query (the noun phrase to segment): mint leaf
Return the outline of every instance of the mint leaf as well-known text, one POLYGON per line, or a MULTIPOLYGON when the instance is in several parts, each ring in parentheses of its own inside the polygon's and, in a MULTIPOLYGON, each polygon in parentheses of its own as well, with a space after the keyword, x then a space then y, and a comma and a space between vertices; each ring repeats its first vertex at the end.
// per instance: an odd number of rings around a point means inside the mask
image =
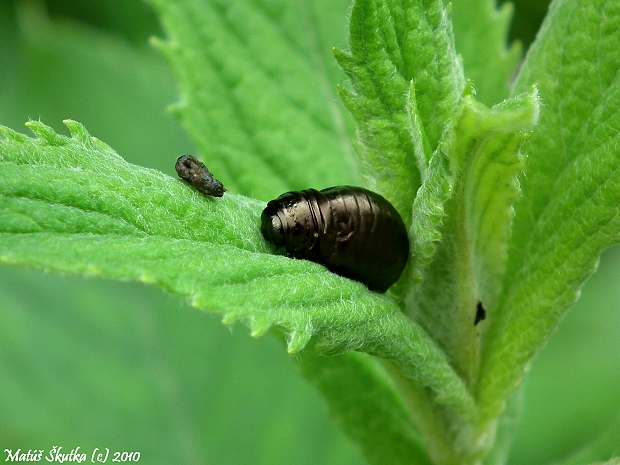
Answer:
MULTIPOLYGON (((236 284, 246 288, 246 292, 237 295, 239 307, 245 307, 251 280, 255 283, 262 277, 270 276, 277 281, 288 277, 272 271, 265 272, 265 263, 250 259, 257 252, 269 260, 281 261, 285 265, 303 266, 309 263, 273 256, 259 232, 259 218, 263 203, 231 194, 218 201, 200 196, 184 183, 157 172, 128 164, 101 142, 91 139, 82 126, 68 121, 73 137, 59 136, 41 123, 28 123, 39 138, 32 140, 3 128, 2 171, 2 262, 23 263, 59 270, 151 282, 193 298, 198 306, 208 304, 217 308, 225 302, 227 309, 236 308, 228 293, 236 284), (203 297, 205 285, 214 283, 225 286, 218 298, 212 288, 208 299, 203 297)), ((292 342, 294 350, 299 350, 312 335, 303 316, 297 334, 304 342, 292 342)), ((269 316, 267 325, 259 313, 254 322, 254 332, 264 332, 274 322, 269 316)), ((270 291, 265 288, 262 295, 267 296, 270 291)))
POLYGON ((620 193, 620 166, 617 149, 620 138, 620 117, 617 111, 620 101, 620 51, 617 46, 620 23, 620 7, 609 1, 554 2, 537 41, 529 52, 513 91, 519 92, 536 83, 544 102, 538 129, 523 151, 528 157, 528 175, 522 180, 523 200, 517 204, 507 270, 503 282, 503 290, 485 338, 478 396, 483 410, 483 419, 489 421, 503 409, 503 399, 522 381, 527 363, 546 342, 578 295, 580 287, 594 269, 601 250, 618 241, 620 193))
POLYGON ((412 464, 428 465, 432 463, 427 455, 423 441, 413 424, 406 408, 388 373, 382 368, 380 362, 373 358, 357 353, 351 352, 338 357, 320 358, 312 351, 303 351, 299 370, 317 389, 327 401, 328 408, 330 415, 359 446, 368 462, 372 464, 412 464), (360 403, 360 393, 364 396, 365 401, 360 403))
POLYGON ((592 463, 593 465, 601 464, 608 465, 616 465, 620 464, 620 457, 616 456, 618 454, 618 445, 620 442, 620 417, 619 415, 609 427, 600 437, 593 441, 565 460, 559 462, 555 465, 580 465, 592 463), (607 460, 610 456, 615 456, 614 458, 607 460))
POLYGON ((168 58, 178 77, 182 100, 175 108, 209 168, 231 191, 269 200, 286 191, 312 187, 321 188, 342 184, 359 184, 359 166, 352 154, 349 138, 353 131, 349 117, 338 102, 335 85, 343 79, 331 57, 331 47, 344 39, 337 34, 345 28, 334 23, 335 18, 343 18, 350 2, 346 0, 313 2, 312 6, 291 1, 279 4, 207 2, 196 0, 172 3, 164 0, 149 0, 159 13, 169 40, 155 42, 168 58), (341 12, 340 16, 333 13, 335 9, 341 12))
POLYGON ((455 53, 450 23, 440 0, 428 0, 420 3, 407 0, 357 0, 354 4, 350 22, 350 49, 347 53, 336 50, 335 55, 340 65, 351 80, 352 90, 341 90, 341 96, 358 123, 358 137, 357 152, 366 166, 370 185, 393 202, 407 225, 410 221, 411 206, 420 182, 421 172, 438 143, 446 123, 455 109, 465 84, 461 65, 455 53), (418 95, 416 105, 424 141, 412 141, 410 135, 409 97, 411 80, 418 95), (414 150, 415 143, 428 149, 423 153, 414 150))
POLYGON ((493 445, 484 459, 483 464, 488 465, 503 464, 507 463, 514 437, 519 427, 524 403, 524 390, 523 388, 516 391, 507 402, 506 408, 498 420, 493 445))
MULTIPOLYGON (((10 11, 0 11, 0 16, 9 21, 2 33, 13 32, 2 42, 0 86, 3 90, 0 105, 0 123, 10 127, 21 127, 28 116, 48 122, 58 131, 66 130, 60 122, 70 114, 96 129, 98 135, 134 163, 174 173, 169 158, 186 153, 193 153, 195 149, 173 115, 163 110, 175 96, 175 86, 173 74, 159 52, 146 44, 135 47, 116 36, 64 18, 58 22, 48 17, 43 3, 14 5, 20 27, 13 31, 15 19, 10 11)), ((140 15, 146 5, 140 5, 134 15, 140 15)), ((115 12, 129 10, 129 6, 120 6, 115 12)), ((107 2, 102 8, 113 8, 107 2)), ((128 11, 123 20, 133 15, 128 11)))
POLYGON ((513 9, 512 3, 504 2, 499 8, 494 0, 453 0, 451 3, 450 18, 453 24, 456 48, 457 52, 463 57, 463 62, 466 77, 471 80, 476 90, 476 96, 478 100, 489 106, 500 102, 507 97, 510 89, 510 82, 513 77, 521 56, 521 47, 517 42, 507 46, 508 35, 513 9))
POLYGON ((358 350, 392 360, 411 378, 434 390, 440 401, 470 415, 473 408, 473 400, 440 351, 424 331, 404 317, 394 301, 385 296, 370 292, 361 284, 338 276, 311 262, 274 255, 260 234, 259 219, 263 203, 232 194, 217 200, 200 196, 187 185, 153 170, 137 167, 124 161, 107 146, 89 135, 79 123, 67 121, 73 137, 60 136, 39 122, 28 123, 38 139, 30 139, 7 128, 1 128, 4 140, 0 142, 0 201, 0 261, 59 271, 141 281, 189 298, 194 306, 223 313, 225 322, 247 321, 256 337, 272 327, 281 327, 287 335, 289 353, 301 350, 314 335, 321 351, 332 353, 358 350))
MULTIPOLYGON (((357 0, 352 11, 350 52, 335 52, 353 87, 340 93, 359 124, 358 147, 372 185, 394 201, 412 230, 412 258, 404 276, 388 295, 378 295, 315 264, 279 257, 260 235, 258 218, 264 203, 230 192, 222 199, 204 198, 176 179, 129 164, 75 122, 67 122, 73 137, 60 136, 41 123, 29 122, 37 138, 31 139, 6 128, 0 130, 0 262, 153 284, 190 300, 195 307, 220 313, 226 323, 244 321, 256 337, 274 328, 284 333, 289 353, 299 353, 301 371, 320 389, 338 420, 373 462, 466 463, 498 463, 504 460, 518 414, 518 398, 511 396, 532 356, 544 343, 575 296, 602 248, 616 241, 618 204, 615 153, 618 142, 617 40, 618 7, 606 5, 587 10, 585 15, 559 0, 539 44, 534 48, 514 89, 515 97, 489 108, 474 100, 473 85, 466 85, 446 13, 440 1, 357 0), (543 130, 522 147, 538 117, 537 84, 543 92, 543 130), (582 17, 588 17, 588 41, 580 39, 582 17), (477 309, 486 308, 489 319, 477 326, 477 309), (527 176, 521 176, 528 155, 534 163, 527 176), (305 347, 310 343, 322 355, 345 355, 324 359, 305 347), (593 103, 590 98, 593 81, 599 94, 593 103)), ((332 84, 342 78, 334 68, 327 70, 322 21, 315 21, 327 5, 267 4, 236 5, 189 0, 175 4, 152 0, 162 15, 171 40, 158 42, 181 76, 182 103, 177 109, 215 173, 233 191, 269 198, 291 188, 359 180, 359 167, 345 147, 351 128, 340 108, 330 103, 332 84), (302 9, 311 27, 308 35, 297 15, 302 9)), ((493 20, 488 3, 476 2, 479 20, 496 40, 505 30, 505 20, 493 20)), ((499 83, 508 76, 509 57, 488 82, 485 99, 502 94, 499 83)), ((472 68, 483 76, 502 55, 500 48, 472 68)), ((609 455, 609 440, 599 449, 609 455)))
POLYGON ((523 160, 518 150, 527 133, 536 122, 538 114, 538 98, 535 90, 488 109, 467 94, 444 137, 432 157, 422 186, 414 202, 412 234, 413 242, 413 288, 406 300, 409 313, 428 330, 435 341, 444 349, 460 376, 473 386, 477 376, 479 349, 478 328, 474 325, 478 302, 488 310, 493 309, 495 300, 500 290, 499 276, 503 273, 507 256, 506 244, 512 220, 512 205, 518 193, 517 177, 523 169, 523 160))

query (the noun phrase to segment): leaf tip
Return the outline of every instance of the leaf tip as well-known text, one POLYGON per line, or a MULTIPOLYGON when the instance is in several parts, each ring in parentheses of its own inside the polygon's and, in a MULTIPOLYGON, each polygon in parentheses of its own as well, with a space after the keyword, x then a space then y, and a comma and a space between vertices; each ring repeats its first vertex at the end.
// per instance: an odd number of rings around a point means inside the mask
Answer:
POLYGON ((62 122, 69 128, 72 138, 85 145, 92 145, 94 139, 86 129, 84 125, 74 120, 66 119, 62 122))
POLYGON ((287 345, 287 352, 290 354, 294 354, 300 351, 307 345, 310 340, 312 336, 312 331, 305 329, 300 330, 295 330, 289 333, 289 339, 287 345))
POLYGON ((351 73, 354 69, 356 64, 353 56, 350 54, 339 49, 335 47, 332 50, 333 55, 336 60, 338 64, 347 74, 351 73))
POLYGON ((180 117, 182 113, 186 110, 187 106, 188 105, 184 102, 179 102, 168 105, 166 108, 166 111, 178 117, 180 117))
POLYGON ((178 43, 171 40, 167 40, 152 36, 149 40, 150 45, 152 46, 161 53, 169 59, 173 53, 179 49, 178 43))
POLYGON ((19 142, 25 142, 30 138, 12 129, 5 126, 0 126, 0 138, 8 141, 19 142))
POLYGON ((251 337, 257 338, 263 335, 270 329, 271 325, 271 321, 267 318, 261 315, 262 316, 254 316, 251 321, 251 337))
POLYGON ((46 125, 39 121, 31 120, 24 124, 34 133, 37 138, 42 141, 51 146, 62 146, 67 144, 68 140, 67 138, 56 133, 51 127, 46 125))
POLYGON ((466 84, 462 94, 463 94, 463 97, 475 97, 476 93, 476 90, 471 80, 467 79, 466 84))
POLYGON ((230 325, 234 323, 238 318, 234 313, 227 313, 223 315, 222 320, 221 320, 223 324, 228 325, 230 325))
POLYGON ((337 61, 338 60, 341 58, 350 58, 350 55, 345 52, 341 50, 336 47, 332 47, 332 52, 337 61))

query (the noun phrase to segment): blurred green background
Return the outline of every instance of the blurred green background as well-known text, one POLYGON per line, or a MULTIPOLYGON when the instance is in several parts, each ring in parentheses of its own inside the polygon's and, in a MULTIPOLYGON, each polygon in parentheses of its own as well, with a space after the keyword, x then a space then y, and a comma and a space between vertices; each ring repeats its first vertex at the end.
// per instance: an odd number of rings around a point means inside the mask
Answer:
MULTIPOLYGON (((37 449, 60 445, 67 452, 78 445, 87 452, 96 447, 141 452, 143 463, 234 464, 362 464, 357 452, 327 417, 320 397, 300 378, 278 340, 269 336, 253 340, 244 326, 225 327, 214 317, 191 309, 180 299, 141 285, 100 281, 0 266, 0 452, 7 448, 37 449)), ((147 44, 149 36, 164 36, 151 9, 139 0, 0 0, 0 123, 23 132, 26 119, 38 119, 67 135, 61 119, 73 118, 131 162, 173 174, 174 159, 183 153, 196 153, 176 119, 164 109, 176 100, 175 81, 163 58, 147 44)), ((595 437, 618 415, 620 402, 620 248, 605 252, 599 270, 585 286, 583 295, 543 353, 534 361, 525 390, 526 407, 510 463, 535 464, 563 457, 578 444, 595 437)), ((546 2, 518 2, 512 35, 527 44, 531 41, 546 9, 546 2)))

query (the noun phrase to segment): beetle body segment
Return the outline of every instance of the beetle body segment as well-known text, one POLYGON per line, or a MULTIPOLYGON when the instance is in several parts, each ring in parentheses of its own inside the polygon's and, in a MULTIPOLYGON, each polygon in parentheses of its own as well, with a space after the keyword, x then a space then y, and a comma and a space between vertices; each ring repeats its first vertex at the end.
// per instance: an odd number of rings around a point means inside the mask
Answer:
POLYGON ((371 291, 384 292, 398 280, 406 264, 409 254, 409 242, 406 228, 396 209, 384 198, 378 194, 360 187, 338 186, 319 191, 312 189, 286 193, 268 203, 261 216, 261 232, 267 241, 279 247, 284 247, 290 257, 309 260, 322 264, 332 272, 364 283, 371 291))

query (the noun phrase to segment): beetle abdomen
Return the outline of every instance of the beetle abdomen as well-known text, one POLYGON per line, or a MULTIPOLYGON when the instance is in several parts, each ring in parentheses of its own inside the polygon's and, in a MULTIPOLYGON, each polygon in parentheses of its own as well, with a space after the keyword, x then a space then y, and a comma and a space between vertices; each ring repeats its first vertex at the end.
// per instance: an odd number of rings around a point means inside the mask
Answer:
POLYGON ((384 292, 398 280, 406 264, 409 253, 409 242, 406 228, 396 209, 383 197, 364 188, 347 186, 338 186, 319 191, 312 189, 286 193, 268 203, 261 216, 261 231, 267 241, 279 247, 284 247, 289 256, 313 261, 322 264, 335 273, 364 283, 370 290, 384 292))

